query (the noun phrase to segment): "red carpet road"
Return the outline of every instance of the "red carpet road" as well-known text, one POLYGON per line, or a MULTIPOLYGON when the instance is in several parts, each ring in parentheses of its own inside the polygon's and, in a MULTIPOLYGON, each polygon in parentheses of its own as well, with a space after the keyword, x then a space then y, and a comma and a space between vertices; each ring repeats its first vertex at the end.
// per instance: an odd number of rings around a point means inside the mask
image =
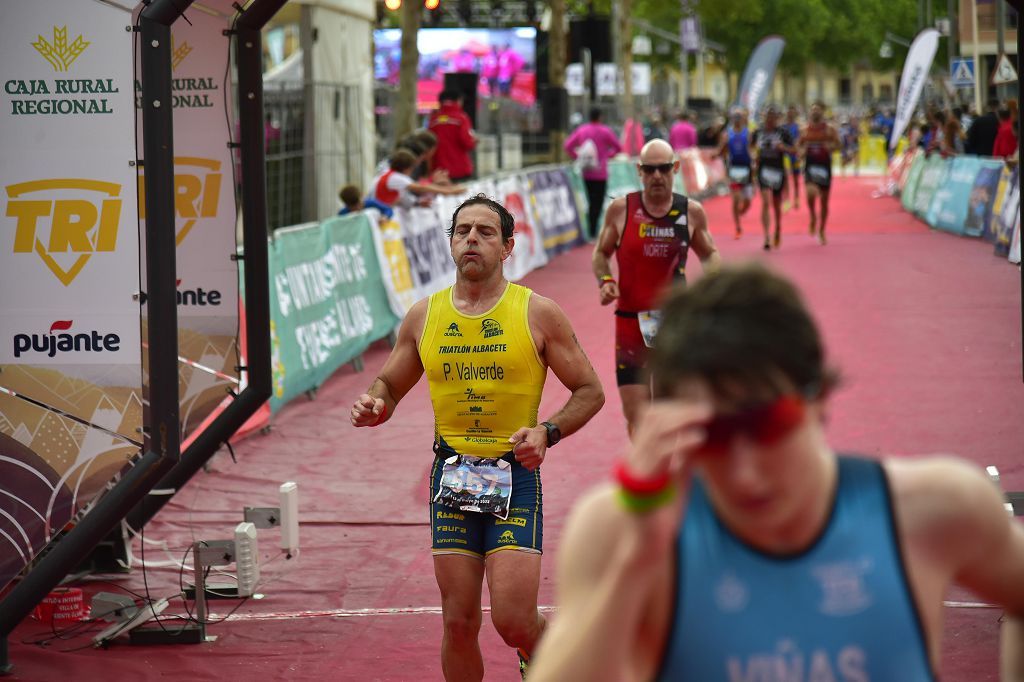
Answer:
MULTIPOLYGON (((347 418, 352 400, 369 385, 388 353, 382 342, 367 351, 363 373, 344 368, 321 389, 314 401, 298 400, 276 417, 271 434, 249 438, 237 447, 238 464, 221 454, 146 528, 146 560, 178 559, 192 539, 228 538, 245 506, 275 506, 277 485, 288 479, 300 483, 302 556, 289 562, 276 556, 276 531, 260 531, 265 576, 277 576, 264 586, 265 599, 245 602, 228 622, 209 626, 216 643, 138 648, 119 643, 108 650, 62 651, 88 643, 83 637, 42 647, 21 643, 47 630, 29 620, 10 639, 18 680, 266 679, 271 680, 441 680, 439 600, 431 569, 426 489, 433 421, 424 382, 396 409, 396 419, 379 429, 352 429, 347 418)), ((745 220, 745 238, 734 242, 728 199, 706 201, 713 232, 726 261, 760 258, 792 276, 803 289, 824 331, 831 361, 846 378, 833 399, 828 431, 836 449, 873 455, 950 452, 1000 467, 1006 489, 1024 490, 1020 296, 1019 271, 981 242, 932 231, 889 198, 872 198, 878 179, 837 178, 827 247, 808 236, 806 208, 785 213, 782 249, 768 253, 761 250, 758 200, 745 220)), ((572 503, 586 487, 604 478, 627 442, 614 382, 611 309, 600 307, 585 246, 530 274, 522 283, 562 304, 604 382, 609 400, 594 422, 553 450, 544 468, 546 550, 540 602, 554 604, 552 579, 563 522, 572 503)), ((945 681, 997 680, 998 610, 948 607, 943 666, 945 681)), ((481 639, 489 681, 518 680, 516 654, 503 645, 485 616, 481 639)), ((146 573, 154 597, 177 592, 179 569, 154 567, 146 573)), ((542 417, 551 414, 568 395, 552 377, 540 409, 542 417)), ((144 589, 140 570, 111 579, 132 590, 144 589)), ((236 602, 214 602, 215 619, 225 615, 236 602)), ((88 591, 118 589, 93 580, 88 591)), ((971 595, 955 592, 949 599, 973 603, 971 595)), ((183 613, 181 602, 174 602, 167 613, 183 613)))

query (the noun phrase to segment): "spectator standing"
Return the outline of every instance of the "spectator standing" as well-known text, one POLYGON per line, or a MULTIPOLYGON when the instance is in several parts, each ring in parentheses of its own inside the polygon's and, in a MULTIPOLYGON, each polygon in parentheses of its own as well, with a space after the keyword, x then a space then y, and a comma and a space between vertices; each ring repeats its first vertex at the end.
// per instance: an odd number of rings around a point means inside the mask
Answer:
POLYGON ((596 107, 591 109, 589 122, 581 125, 573 132, 565 142, 564 147, 569 156, 575 160, 579 160, 588 197, 589 204, 587 234, 588 240, 596 237, 599 226, 598 222, 603 205, 607 187, 608 173, 607 165, 608 159, 619 153, 622 148, 614 132, 601 122, 601 110, 596 107))
POLYGON ((1006 159, 1011 156, 1018 150, 1018 142, 1014 129, 1011 110, 1007 108, 1003 108, 998 111, 999 123, 999 127, 993 145, 992 156, 999 157, 1006 159))
POLYGON ((943 135, 940 144, 940 151, 943 157, 946 158, 964 154, 964 144, 963 135, 960 125, 959 117, 952 115, 947 117, 943 126, 943 135))
POLYGON ((497 84, 498 72, 499 50, 498 46, 492 46, 491 51, 484 56, 481 60, 480 78, 487 85, 484 89, 490 97, 497 96, 498 92, 497 84))
POLYGON ((974 119, 967 133, 967 140, 965 146, 965 152, 972 155, 983 156, 991 156, 999 126, 999 120, 996 112, 999 108, 999 99, 989 99, 986 113, 974 119))
POLYGON ((469 179, 474 172, 470 152, 476 146, 476 136, 472 129, 472 124, 468 115, 462 110, 462 94, 453 90, 445 90, 440 93, 438 109, 431 114, 428 129, 437 137, 437 148, 431 160, 431 173, 444 169, 453 183, 469 179))
POLYGON ((669 135, 669 141, 674 151, 678 152, 690 148, 697 146, 697 132, 696 128, 692 122, 692 117, 690 113, 686 111, 680 111, 677 116, 677 120, 672 126, 669 135))
POLYGON ((497 77, 498 93, 505 97, 510 97, 513 83, 516 76, 525 64, 525 60, 510 45, 506 44, 498 54, 497 65, 497 77))

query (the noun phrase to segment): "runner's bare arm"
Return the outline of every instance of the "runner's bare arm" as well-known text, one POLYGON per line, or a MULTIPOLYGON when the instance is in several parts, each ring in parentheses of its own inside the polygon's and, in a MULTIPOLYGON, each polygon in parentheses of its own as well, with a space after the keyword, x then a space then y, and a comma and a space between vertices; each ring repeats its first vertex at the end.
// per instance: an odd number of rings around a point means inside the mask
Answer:
POLYGON ((462 185, 452 185, 449 180, 448 184, 438 184, 430 182, 414 182, 406 187, 412 194, 419 196, 435 194, 455 195, 466 193, 466 188, 462 185))
POLYGON ((797 150, 797 154, 802 157, 805 156, 807 143, 806 137, 808 128, 805 126, 799 128, 797 140, 795 144, 797 150))
MULTIPOLYGON (((612 277, 610 261, 618 246, 622 229, 625 224, 626 199, 621 197, 612 201, 607 208, 604 222, 593 251, 592 260, 592 268, 595 276, 600 282, 602 277, 612 277)), ((612 281, 607 283, 599 283, 600 300, 602 305, 607 305, 619 297, 619 288, 617 282, 612 281)))
POLYGON ((576 506, 569 519, 558 555, 557 580, 557 614, 550 622, 530 665, 529 677, 532 682, 559 682, 565 680, 619 681, 630 678, 627 667, 651 584, 650 577, 635 570, 635 555, 626 543, 625 512, 616 505, 612 486, 588 492, 576 506))
POLYGON ((728 139, 728 133, 724 129, 719 135, 716 148, 714 152, 714 156, 725 159, 727 157, 728 139))
POLYGON ((829 139, 830 145, 828 148, 830 153, 840 149, 841 143, 838 132, 835 128, 830 126, 829 129, 829 139))
POLYGON ((713 272, 721 266, 721 258, 708 227, 706 213, 701 203, 690 200, 688 208, 688 222, 691 227, 691 246, 701 261, 704 272, 713 272))
POLYGON ((350 414, 351 423, 355 426, 369 426, 384 422, 391 418, 398 403, 417 382, 424 372, 418 349, 418 341, 424 326, 427 308, 427 298, 418 302, 410 309, 401 325, 396 344, 378 376, 368 390, 355 401, 350 414))
POLYGON ((954 553, 960 560, 955 580, 986 601, 998 604, 1005 609, 1001 637, 1001 680, 1024 681, 1024 526, 1010 518, 1003 507, 1003 497, 985 473, 972 465, 958 462, 950 465, 945 477, 951 489, 951 498, 956 501, 964 518, 963 522, 951 525, 952 534, 944 534, 947 546, 957 548, 954 553))
MULTIPOLYGON (((539 355, 565 387, 571 391, 571 396, 562 408, 545 420, 555 424, 564 437, 577 431, 593 417, 604 404, 604 392, 595 371, 572 330, 570 322, 559 306, 549 299, 534 293, 529 302, 528 316, 530 329, 539 355)), ((533 427, 523 426, 512 435, 513 450, 517 460, 529 469, 533 469, 543 461, 547 447, 547 430, 543 425, 533 427)))
POLYGON ((1003 507, 1003 497, 985 473, 972 464, 953 458, 936 458, 915 462, 888 462, 896 502, 901 508, 899 514, 901 528, 918 537, 930 560, 942 562, 956 583, 970 590, 983 600, 1000 606, 1006 611, 1001 636, 1001 680, 1024 680, 1024 579, 1024 526, 1009 517, 1003 507))
MULTIPOLYGON (((557 576, 558 613, 546 633, 530 667, 530 680, 623 680, 652 678, 651 649, 659 646, 648 639, 665 634, 645 627, 654 600, 666 598, 658 592, 660 582, 668 580, 671 558, 682 519, 686 496, 681 491, 671 503, 643 514, 630 513, 620 504, 615 486, 603 486, 586 494, 570 516, 559 554, 557 576)), ((711 414, 708 406, 666 401, 652 405, 642 414, 626 462, 635 475, 646 478, 666 469, 671 472, 680 491, 686 490, 695 448, 705 438, 699 425, 711 414)))

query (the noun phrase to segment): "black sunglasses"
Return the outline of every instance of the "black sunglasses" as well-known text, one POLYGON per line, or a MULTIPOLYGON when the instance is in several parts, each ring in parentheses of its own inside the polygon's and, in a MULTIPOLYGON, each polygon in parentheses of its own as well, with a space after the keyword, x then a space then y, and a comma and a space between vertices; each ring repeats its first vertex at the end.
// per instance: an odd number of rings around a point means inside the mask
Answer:
POLYGON ((656 170, 663 174, 667 174, 673 170, 674 166, 674 162, 670 163, 658 164, 640 164, 641 171, 646 174, 653 174, 656 170))

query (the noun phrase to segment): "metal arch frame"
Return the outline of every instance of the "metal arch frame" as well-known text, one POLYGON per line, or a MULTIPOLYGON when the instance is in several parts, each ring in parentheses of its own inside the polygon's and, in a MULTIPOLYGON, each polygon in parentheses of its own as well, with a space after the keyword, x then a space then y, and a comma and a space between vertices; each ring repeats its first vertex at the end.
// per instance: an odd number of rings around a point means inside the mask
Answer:
POLYGON ((160 333, 150 334, 148 356, 149 365, 148 418, 145 427, 146 443, 143 454, 121 479, 67 534, 51 544, 26 576, 0 602, 0 674, 9 673, 13 667, 8 660, 8 635, 32 610, 119 522, 124 516, 174 465, 180 456, 177 354, 177 323, 175 234, 171 75, 171 25, 193 0, 155 0, 140 12, 137 29, 140 34, 142 89, 143 142, 145 155, 146 220, 147 312, 150 330, 158 329, 160 333))
MULTIPOLYGON (((182 454, 180 460, 158 483, 157 489, 178 491, 249 418, 270 398, 272 391, 269 273, 267 227, 266 176, 263 115, 262 50, 261 30, 287 0, 253 0, 239 15, 230 34, 234 41, 235 59, 238 77, 243 227, 245 318, 247 334, 246 361, 247 385, 222 412, 194 440, 182 454)), ((125 518, 130 529, 138 532, 174 495, 143 496, 125 518)))

